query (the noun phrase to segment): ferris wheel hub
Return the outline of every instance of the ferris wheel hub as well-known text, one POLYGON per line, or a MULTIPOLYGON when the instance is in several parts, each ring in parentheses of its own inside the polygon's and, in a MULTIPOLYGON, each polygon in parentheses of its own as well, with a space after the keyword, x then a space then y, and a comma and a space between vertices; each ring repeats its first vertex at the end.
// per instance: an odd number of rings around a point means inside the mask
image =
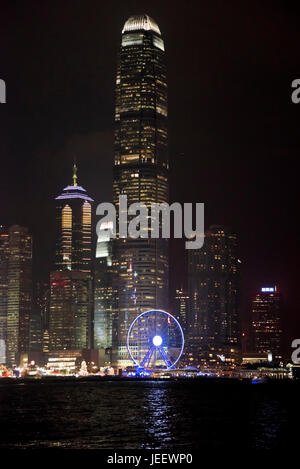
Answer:
POLYGON ((159 347, 162 343, 162 337, 158 335, 155 335, 152 340, 152 341, 154 345, 154 346, 159 347))

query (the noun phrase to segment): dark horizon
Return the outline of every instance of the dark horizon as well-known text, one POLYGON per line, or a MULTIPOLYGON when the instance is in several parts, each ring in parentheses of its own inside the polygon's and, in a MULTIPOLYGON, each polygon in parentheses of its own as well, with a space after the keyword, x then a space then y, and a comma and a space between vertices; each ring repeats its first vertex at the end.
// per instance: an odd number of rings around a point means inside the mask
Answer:
MULTIPOLYGON (((300 134, 298 128, 300 107, 291 102, 291 82, 300 76, 300 64, 294 51, 299 37, 298 22, 300 9, 296 2, 271 1, 237 3, 214 1, 200 6, 197 2, 181 5, 180 13, 171 2, 139 2, 115 3, 104 7, 98 2, 65 1, 48 4, 30 1, 23 5, 3 1, 1 20, 2 41, 0 78, 5 80, 7 87, 7 103, 0 106, 2 173, 0 188, 1 205, 0 225, 19 224, 28 226, 33 235, 35 278, 48 275, 53 250, 54 232, 54 199, 71 180, 73 157, 77 158, 79 182, 98 203, 111 200, 113 156, 113 121, 116 62, 123 24, 131 14, 146 12, 158 22, 166 47, 169 94, 169 130, 172 201, 205 203, 205 228, 215 223, 229 226, 238 234, 241 262, 241 312, 245 328, 249 317, 250 300, 260 286, 278 285, 283 294, 285 306, 284 326, 287 352, 291 342, 297 335, 299 299, 296 265, 298 253, 297 232, 292 219, 297 207, 296 159, 300 150, 300 134)), ((184 249, 179 241, 171 244, 171 287, 184 280, 184 249)))

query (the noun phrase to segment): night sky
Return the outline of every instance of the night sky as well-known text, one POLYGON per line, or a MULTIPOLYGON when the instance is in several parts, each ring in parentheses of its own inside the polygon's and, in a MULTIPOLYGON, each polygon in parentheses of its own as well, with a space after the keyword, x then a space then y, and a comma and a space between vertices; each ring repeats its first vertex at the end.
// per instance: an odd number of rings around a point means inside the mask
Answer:
MULTIPOLYGON (((77 159, 79 181, 97 203, 111 200, 112 188, 114 91, 117 52, 124 22, 130 15, 147 13, 158 22, 166 47, 169 91, 169 130, 172 200, 182 202, 205 202, 205 228, 212 224, 225 224, 237 232, 242 263, 241 306, 243 321, 247 323, 250 296, 262 285, 278 284, 285 298, 284 326, 287 333, 286 346, 293 339, 300 336, 299 313, 299 254, 298 243, 299 189, 297 162, 300 152, 300 103, 296 105, 291 102, 291 81, 300 77, 299 39, 300 7, 297 1, 215 1, 110 1, 9 1, 0 3, 0 78, 7 82, 7 104, 0 104, 0 145, 1 165, 0 188, 0 224, 7 225, 18 223, 29 227, 34 237, 34 277, 47 276, 53 251, 54 227, 54 197, 71 181, 73 157, 77 159)), ((183 247, 178 242, 171 245, 172 288, 185 279, 183 247)))

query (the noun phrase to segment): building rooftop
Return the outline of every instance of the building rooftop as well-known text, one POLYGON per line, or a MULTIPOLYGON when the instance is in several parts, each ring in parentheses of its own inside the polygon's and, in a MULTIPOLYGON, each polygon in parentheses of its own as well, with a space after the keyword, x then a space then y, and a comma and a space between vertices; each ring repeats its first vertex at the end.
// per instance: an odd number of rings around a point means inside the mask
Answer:
POLYGON ((159 28, 156 22, 152 18, 145 14, 143 15, 139 15, 131 16, 125 23, 122 32, 122 34, 133 31, 142 30, 150 31, 150 30, 155 32, 159 35, 161 35, 160 29, 159 28))
POLYGON ((68 186, 63 189, 63 192, 59 196, 55 198, 55 200, 66 199, 72 199, 76 198, 83 199, 88 201, 93 202, 93 199, 88 196, 85 189, 83 187, 79 186, 68 186))
POLYGON ((55 198, 55 200, 68 199, 74 199, 74 198, 86 200, 92 202, 93 202, 93 199, 88 196, 85 189, 81 186, 77 186, 77 167, 75 163, 73 166, 73 185, 66 186, 63 190, 63 192, 59 196, 55 198))

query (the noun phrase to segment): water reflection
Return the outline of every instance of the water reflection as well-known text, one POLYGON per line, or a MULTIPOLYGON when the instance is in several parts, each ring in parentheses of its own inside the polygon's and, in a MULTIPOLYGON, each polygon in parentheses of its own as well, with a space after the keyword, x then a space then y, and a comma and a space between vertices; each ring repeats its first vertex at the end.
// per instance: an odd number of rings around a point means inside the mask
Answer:
POLYGON ((274 448, 280 445, 290 446, 296 434, 292 429, 298 422, 298 403, 299 387, 284 385, 272 388, 249 385, 212 383, 206 380, 182 382, 166 381, 123 381, 114 382, 28 383, 21 385, 0 385, 0 426, 5 429, 0 441, 0 448, 29 448, 136 449, 145 448, 149 449, 172 448, 182 446, 202 448, 228 448, 234 443, 237 447, 250 448, 274 448))
POLYGON ((170 400, 169 391, 168 387, 165 387, 165 383, 163 382, 148 388, 145 393, 146 404, 145 409, 146 413, 145 418, 145 428, 147 436, 148 436, 147 441, 142 443, 142 448, 150 449, 157 449, 165 447, 172 442, 173 435, 172 434, 172 429, 175 424, 176 414, 175 410, 172 405, 172 400, 170 400))
POLYGON ((257 449, 273 449, 280 440, 280 434, 284 431, 284 427, 287 422, 287 415, 285 411, 278 400, 271 399, 271 400, 261 402, 259 405, 255 415, 254 422, 253 446, 257 449))

